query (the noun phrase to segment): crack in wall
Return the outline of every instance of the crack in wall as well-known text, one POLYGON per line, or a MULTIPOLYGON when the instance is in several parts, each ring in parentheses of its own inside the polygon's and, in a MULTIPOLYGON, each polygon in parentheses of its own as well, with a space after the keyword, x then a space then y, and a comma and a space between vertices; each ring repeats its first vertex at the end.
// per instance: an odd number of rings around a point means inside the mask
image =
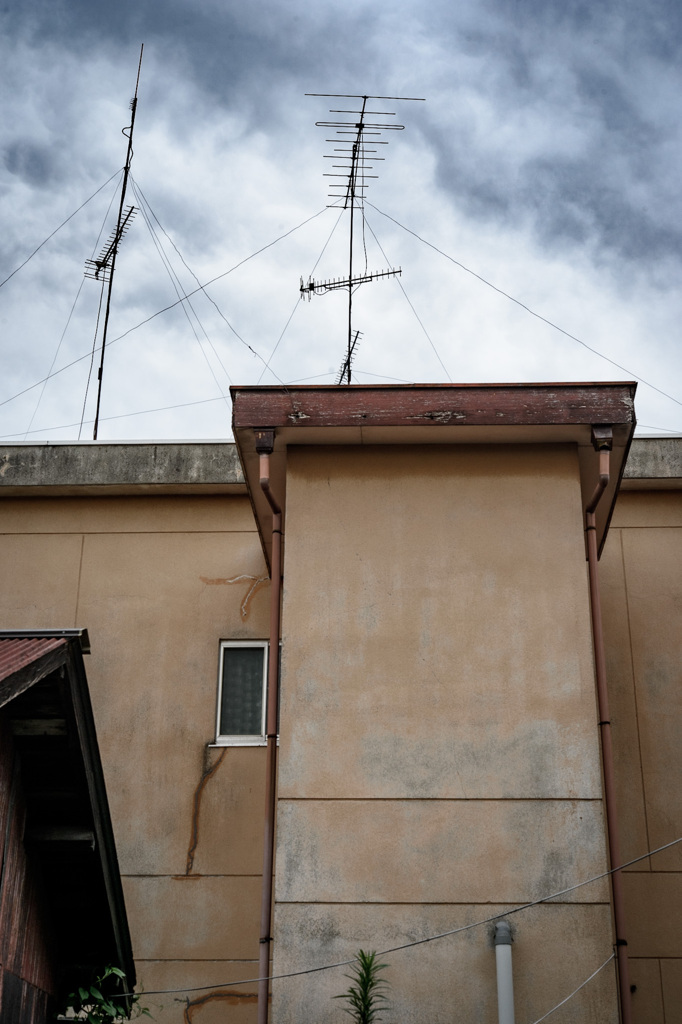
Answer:
POLYGON ((200 576, 201 581, 206 585, 210 586, 235 584, 244 581, 253 581, 242 602, 240 608, 240 612, 242 619, 246 619, 248 615, 248 606, 250 601, 264 583, 269 582, 269 576, 263 576, 260 577, 249 574, 241 574, 231 578, 211 578, 200 576))
POLYGON ((212 1001, 223 1001, 228 1005, 256 1004, 258 999, 257 993, 247 992, 213 992, 190 1001, 189 997, 186 997, 185 1005, 183 1015, 184 1024, 193 1024, 194 1015, 196 1011, 201 1009, 207 1004, 212 1001))
POLYGON ((207 748, 204 753, 204 764, 201 778, 194 792, 190 842, 187 854, 185 875, 179 877, 192 877, 195 856, 199 838, 199 820, 202 796, 207 783, 213 776, 223 762, 227 748, 223 748, 218 758, 212 764, 208 763, 211 756, 210 750, 207 748))

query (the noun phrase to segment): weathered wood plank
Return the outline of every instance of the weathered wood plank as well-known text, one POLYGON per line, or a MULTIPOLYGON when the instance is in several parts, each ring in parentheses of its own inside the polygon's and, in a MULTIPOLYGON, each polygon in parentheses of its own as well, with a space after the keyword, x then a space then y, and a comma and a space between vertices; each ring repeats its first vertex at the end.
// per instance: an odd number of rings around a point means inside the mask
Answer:
POLYGON ((232 388, 234 429, 253 427, 396 426, 451 426, 532 425, 627 424, 634 421, 634 384, 627 382, 614 384, 472 385, 355 386, 262 387, 232 388))

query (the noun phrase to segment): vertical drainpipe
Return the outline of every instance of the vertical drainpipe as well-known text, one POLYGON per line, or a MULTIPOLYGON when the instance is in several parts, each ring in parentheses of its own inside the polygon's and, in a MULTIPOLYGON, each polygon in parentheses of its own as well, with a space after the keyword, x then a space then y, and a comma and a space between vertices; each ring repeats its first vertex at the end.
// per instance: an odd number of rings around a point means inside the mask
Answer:
MULTIPOLYGON (((610 866, 614 868, 622 863, 616 805, 616 790, 608 693, 606 681, 606 666, 599 587, 596 509, 609 482, 610 474, 610 455, 613 437, 611 427, 592 427, 592 442, 599 456, 599 481, 586 511, 586 527, 592 625, 604 785, 604 797, 607 826, 610 866)), ((611 879, 618 973, 621 1017, 622 1024, 632 1024, 631 999, 621 870, 612 872, 611 879)))
POLYGON ((279 649, 282 565, 282 510, 270 491, 270 456, 274 447, 274 430, 255 430, 255 437, 260 463, 260 486, 273 512, 272 531, 270 626, 267 690, 266 748, 266 787, 260 932, 258 997, 257 1018, 258 1024, 267 1024, 269 1013, 269 987, 272 908, 277 764, 277 737, 279 690, 279 649))
POLYGON ((512 965, 512 939, 511 928, 507 920, 501 920, 496 923, 495 928, 494 941, 496 960, 497 993, 498 999, 498 1024, 515 1024, 512 965))

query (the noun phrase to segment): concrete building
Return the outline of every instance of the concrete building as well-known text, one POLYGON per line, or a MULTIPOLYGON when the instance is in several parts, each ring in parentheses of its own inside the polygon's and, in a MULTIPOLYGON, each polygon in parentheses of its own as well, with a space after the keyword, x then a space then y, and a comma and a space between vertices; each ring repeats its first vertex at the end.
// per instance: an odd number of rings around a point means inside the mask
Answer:
MULTIPOLYGON (((611 956, 615 942, 609 878, 581 886, 548 904, 518 908, 607 872, 609 860, 584 526, 603 469, 598 448, 611 447, 608 482, 596 508, 616 799, 623 862, 680 837, 679 705, 682 525, 682 441, 634 441, 633 385, 248 388, 233 391, 235 444, 23 445, 0 449, 1 628, 87 628, 92 645, 88 673, 139 979, 154 1017, 165 1024, 256 1021, 259 967, 271 944, 262 931, 264 808, 275 743, 265 717, 268 642, 272 632, 273 521, 280 506, 284 537, 272 963, 276 975, 349 959, 359 947, 388 950, 505 913, 511 926, 517 1021, 534 1021, 568 996, 611 956)), ((682 898, 679 846, 622 872, 633 1018, 638 1024, 670 1024, 682 1011, 682 950, 674 914, 682 898)), ((497 1020, 493 923, 388 954, 393 1021, 497 1020)), ((342 1006, 330 999, 349 984, 338 969, 273 982, 272 1024, 342 1020, 342 1006)), ((614 961, 555 1013, 557 1022, 618 1022, 620 997, 614 961)))

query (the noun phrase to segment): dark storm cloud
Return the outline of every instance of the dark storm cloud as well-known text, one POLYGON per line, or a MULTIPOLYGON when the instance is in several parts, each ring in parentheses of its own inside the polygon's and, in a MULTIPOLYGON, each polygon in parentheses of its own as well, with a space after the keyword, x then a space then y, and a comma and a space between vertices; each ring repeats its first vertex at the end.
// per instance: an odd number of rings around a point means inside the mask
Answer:
MULTIPOLYGON (((211 279, 301 221, 326 201, 321 173, 324 131, 313 126, 334 103, 303 98, 305 92, 404 94, 428 99, 399 112, 408 129, 392 147, 371 200, 514 294, 522 287, 568 329, 607 350, 614 334, 632 349, 612 355, 658 381, 660 368, 638 365, 654 312, 656 338, 671 338, 680 315, 675 275, 682 258, 678 164, 682 156, 679 116, 682 70, 677 69, 682 5, 663 2, 542 0, 393 0, 389 8, 366 0, 322 0, 304 8, 285 0, 248 3, 225 0, 122 0, 108 4, 91 0, 0 0, 0 76, 8 96, 0 142, 3 226, 2 261, 8 272, 124 162, 120 128, 128 123, 140 42, 145 44, 132 172, 160 220, 201 280, 211 279)), ((131 408, 162 407, 192 388, 213 396, 216 388, 181 307, 153 316, 176 298, 140 213, 126 241, 117 275, 111 338, 152 317, 114 346, 112 365, 154 358, 154 373, 143 380, 130 373, 120 388, 131 408)), ((4 337, 17 369, 17 389, 47 373, 98 231, 111 230, 113 182, 48 243, 0 295, 4 337)), ((557 345, 536 353, 522 325, 461 280, 454 309, 450 268, 434 261, 421 278, 429 328, 445 363, 473 380, 499 366, 504 379, 534 378, 544 364, 550 379, 580 377, 582 352, 561 370, 557 345), (481 316, 486 324, 486 346, 479 339, 481 316)), ((209 289, 244 339, 265 355, 274 348, 297 296, 298 272, 314 266, 329 230, 322 218, 305 230, 209 289)), ((314 304, 301 309, 273 364, 284 380, 319 374, 338 360, 318 339, 335 336, 334 317, 314 304)), ((425 372, 400 332, 411 330, 368 290, 362 294, 369 323, 366 369, 417 379, 425 372)), ((255 382, 263 368, 202 296, 192 299, 236 379, 255 382)), ((92 343, 98 295, 86 282, 59 360, 80 356, 92 343)), ((81 412, 83 380, 65 374, 54 382, 54 417, 77 392, 81 412)), ((415 274, 432 254, 408 250, 411 239, 396 235, 415 274)), ((186 289, 195 284, 164 239, 186 289)), ((328 249, 329 277, 341 271, 328 249)), ((18 429, 6 406, 7 430, 18 429)))
POLYGON ((5 10, 5 35, 20 36, 36 48, 53 42, 86 58, 99 50, 122 53, 143 43, 150 50, 155 50, 206 92, 208 99, 259 111, 261 128, 268 117, 268 107, 260 107, 260 95, 267 92, 270 108, 286 82, 306 75, 303 88, 318 85, 317 76, 322 76, 322 89, 335 83, 325 83, 331 67, 343 63, 346 76, 369 66, 370 55, 365 44, 371 39, 373 18, 365 11, 345 10, 337 19, 321 16, 313 9, 305 10, 275 2, 268 4, 196 4, 188 0, 170 0, 161 4, 126 0, 111 4, 93 3, 89 0, 31 0, 5 10))
POLYGON ((31 185, 44 186, 56 177, 54 172, 55 166, 50 147, 36 144, 30 140, 17 140, 8 145, 3 152, 3 158, 5 166, 10 174, 19 176, 31 185))
MULTIPOLYGON (((216 106, 240 113, 247 133, 259 130, 287 136, 280 105, 293 91, 363 89, 367 79, 408 77, 413 67, 393 51, 404 27, 405 55, 420 32, 429 39, 434 68, 423 65, 424 92, 445 90, 450 98, 447 110, 440 103, 426 104, 424 140, 436 158, 436 181, 468 217, 510 225, 530 223, 543 245, 588 245, 625 259, 682 256, 682 208, 673 183, 678 177, 668 154, 671 136, 678 138, 675 86, 681 83, 673 75, 667 90, 648 92, 678 46, 682 30, 682 6, 663 0, 643 4, 629 0, 604 0, 597 4, 574 0, 490 0, 424 8, 399 0, 389 20, 369 4, 319 5, 304 11, 280 2, 226 5, 173 0, 161 4, 127 0, 113 4, 94 4, 89 0, 27 0, 4 10, 5 35, 29 40, 34 48, 54 43, 86 59, 99 52, 122 59, 143 40, 158 62, 156 79, 144 83, 150 99, 161 107, 165 68, 183 76, 202 91, 205 103, 177 113, 178 121, 207 122, 216 106), (479 109, 468 107, 467 92, 488 104, 490 115, 483 126, 479 109)), ((8 170, 35 185, 46 184, 56 172, 48 147, 14 138, 3 156, 8 170)))
POLYGON ((442 121, 432 123, 426 134, 437 156, 437 181, 471 217, 513 225, 530 222, 543 245, 578 244, 627 260, 682 256, 682 205, 677 187, 678 169, 670 161, 670 151, 679 150, 679 76, 666 64, 682 35, 682 7, 664 2, 649 4, 607 3, 593 4, 527 0, 515 3, 490 0, 473 15, 443 14, 442 21, 452 53, 452 121, 446 132, 442 121), (493 123, 483 133, 476 111, 467 109, 466 94, 472 91, 494 111, 493 123))

